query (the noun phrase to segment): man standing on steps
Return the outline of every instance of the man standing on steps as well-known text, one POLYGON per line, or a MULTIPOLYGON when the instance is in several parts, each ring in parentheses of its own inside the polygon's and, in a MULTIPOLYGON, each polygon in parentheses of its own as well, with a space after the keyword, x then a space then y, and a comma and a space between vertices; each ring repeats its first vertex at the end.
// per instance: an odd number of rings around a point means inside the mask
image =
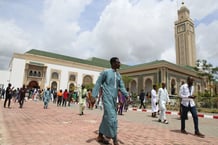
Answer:
POLYGON ((194 124, 195 134, 196 135, 203 138, 204 137, 206 136, 201 133, 200 132, 198 126, 198 119, 197 112, 194 100, 197 97, 193 95, 194 91, 194 88, 193 83, 194 79, 193 78, 189 76, 187 79, 187 83, 183 84, 180 88, 180 96, 182 99, 181 104, 182 108, 181 117, 181 133, 188 134, 185 129, 185 120, 187 116, 188 111, 190 111, 192 115, 194 124))

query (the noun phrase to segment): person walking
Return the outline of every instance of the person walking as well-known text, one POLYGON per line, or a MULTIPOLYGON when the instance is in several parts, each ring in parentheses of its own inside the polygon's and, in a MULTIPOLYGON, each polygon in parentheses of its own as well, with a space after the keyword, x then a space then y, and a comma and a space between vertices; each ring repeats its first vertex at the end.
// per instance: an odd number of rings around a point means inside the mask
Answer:
POLYGON ((155 85, 153 85, 153 89, 151 91, 151 101, 152 113, 152 117, 156 117, 158 110, 157 96, 157 92, 156 89, 157 91, 157 86, 155 85))
POLYGON ((58 97, 57 102, 57 106, 61 106, 63 94, 62 90, 61 88, 57 94, 57 99, 58 97))
POLYGON ((21 108, 22 108, 24 103, 25 96, 27 91, 25 85, 23 85, 21 89, 20 87, 19 94, 19 100, 18 101, 20 106, 18 107, 21 108))
POLYGON ((84 110, 86 106, 87 92, 88 94, 86 87, 85 89, 85 85, 83 83, 79 91, 79 115, 84 115, 84 110))
POLYGON ((8 102, 8 108, 12 108, 10 107, 12 96, 13 88, 11 88, 11 83, 9 83, 7 88, 6 89, 6 97, 4 103, 4 108, 6 108, 7 100, 8 102))
POLYGON ((182 108, 181 115, 181 133, 188 134, 188 133, 185 129, 185 122, 187 115, 188 112, 190 111, 192 115, 194 124, 195 135, 203 138, 205 135, 201 133, 200 133, 198 125, 198 118, 197 111, 194 100, 197 97, 193 95, 194 91, 194 87, 193 84, 194 80, 193 78, 189 76, 187 79, 187 83, 183 84, 180 88, 180 96, 182 99, 181 104, 182 108))
POLYGON ((51 98, 51 92, 49 87, 46 88, 48 89, 44 91, 43 98, 44 105, 44 109, 47 109, 48 108, 48 104, 51 98))
POLYGON ((145 93, 143 89, 142 88, 140 95, 139 94, 140 103, 141 103, 139 108, 140 110, 143 106, 144 110, 146 108, 144 103, 145 99, 145 93))
POLYGON ((162 122, 164 122, 162 123, 168 124, 168 122, 166 118, 166 103, 170 102, 170 101, 167 89, 166 90, 166 85, 163 81, 162 83, 162 87, 160 89, 159 87, 158 93, 159 107, 160 113, 159 120, 157 121, 162 122))
POLYGON ((122 92, 124 96, 128 96, 128 92, 127 92, 120 74, 120 73, 116 70, 120 68, 120 62, 118 58, 117 57, 113 57, 110 59, 111 69, 103 70, 100 74, 93 89, 92 96, 96 98, 99 94, 99 90, 102 86, 102 92, 103 90, 102 97, 104 109, 102 121, 99 128, 99 133, 97 139, 98 142, 106 144, 109 144, 109 142, 105 137, 112 139, 114 145, 118 145, 119 144, 117 138, 117 128, 118 124, 117 117, 117 103, 118 89, 122 92))
POLYGON ((63 94, 63 96, 62 107, 66 107, 67 102, 69 95, 69 94, 67 90, 66 88, 63 94))

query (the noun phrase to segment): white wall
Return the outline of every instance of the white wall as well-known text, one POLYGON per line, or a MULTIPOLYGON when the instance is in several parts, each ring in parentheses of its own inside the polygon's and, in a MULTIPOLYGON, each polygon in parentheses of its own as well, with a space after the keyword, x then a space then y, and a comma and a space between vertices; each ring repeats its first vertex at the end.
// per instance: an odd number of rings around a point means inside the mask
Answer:
POLYGON ((16 58, 14 58, 12 64, 11 74, 10 77, 10 81, 13 87, 14 86, 15 88, 19 87, 22 87, 23 84, 25 64, 25 60, 20 59, 16 58))
MULTIPOLYGON (((69 88, 68 83, 69 76, 69 72, 74 72, 78 74, 77 77, 77 79, 75 83, 76 86, 81 86, 83 79, 84 76, 87 75, 93 76, 93 83, 95 84, 100 72, 96 71, 89 70, 77 68, 70 67, 59 65, 51 64, 37 61, 37 63, 41 63, 48 67, 47 68, 45 82, 44 86, 50 86, 51 80, 51 70, 60 70, 61 72, 60 79, 60 84, 59 84, 57 89, 61 89, 63 90, 69 88)), ((25 66, 26 63, 32 60, 27 60, 16 58, 14 58, 11 65, 12 66, 11 73, 8 70, 7 74, 6 72, 7 76, 2 77, 7 79, 3 81, 7 83, 4 83, 7 85, 9 81, 11 82, 12 86, 16 87, 14 88, 20 87, 22 86, 24 78, 25 66)))
POLYGON ((6 70, 0 70, 0 84, 2 87, 2 84, 5 89, 8 85, 10 78, 10 71, 6 70))

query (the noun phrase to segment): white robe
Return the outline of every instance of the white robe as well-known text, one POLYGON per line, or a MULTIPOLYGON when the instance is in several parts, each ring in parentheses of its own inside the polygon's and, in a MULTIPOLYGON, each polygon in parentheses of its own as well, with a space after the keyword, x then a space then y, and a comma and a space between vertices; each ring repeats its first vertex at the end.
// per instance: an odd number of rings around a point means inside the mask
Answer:
POLYGON ((162 121, 166 120, 166 103, 169 102, 170 102, 169 96, 166 88, 162 89, 164 88, 159 88, 158 93, 159 106, 160 110, 160 118, 158 118, 162 121))
POLYGON ((156 90, 152 89, 151 92, 151 101, 152 113, 155 112, 159 111, 158 110, 158 105, 156 104, 157 102, 157 94, 156 90))

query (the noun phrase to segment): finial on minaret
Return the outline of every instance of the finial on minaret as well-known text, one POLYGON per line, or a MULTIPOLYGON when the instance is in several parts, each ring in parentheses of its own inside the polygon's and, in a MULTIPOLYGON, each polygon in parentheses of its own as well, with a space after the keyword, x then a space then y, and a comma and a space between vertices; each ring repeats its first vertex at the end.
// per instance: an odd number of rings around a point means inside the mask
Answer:
POLYGON ((184 1, 183 0, 181 4, 184 5, 184 1))

